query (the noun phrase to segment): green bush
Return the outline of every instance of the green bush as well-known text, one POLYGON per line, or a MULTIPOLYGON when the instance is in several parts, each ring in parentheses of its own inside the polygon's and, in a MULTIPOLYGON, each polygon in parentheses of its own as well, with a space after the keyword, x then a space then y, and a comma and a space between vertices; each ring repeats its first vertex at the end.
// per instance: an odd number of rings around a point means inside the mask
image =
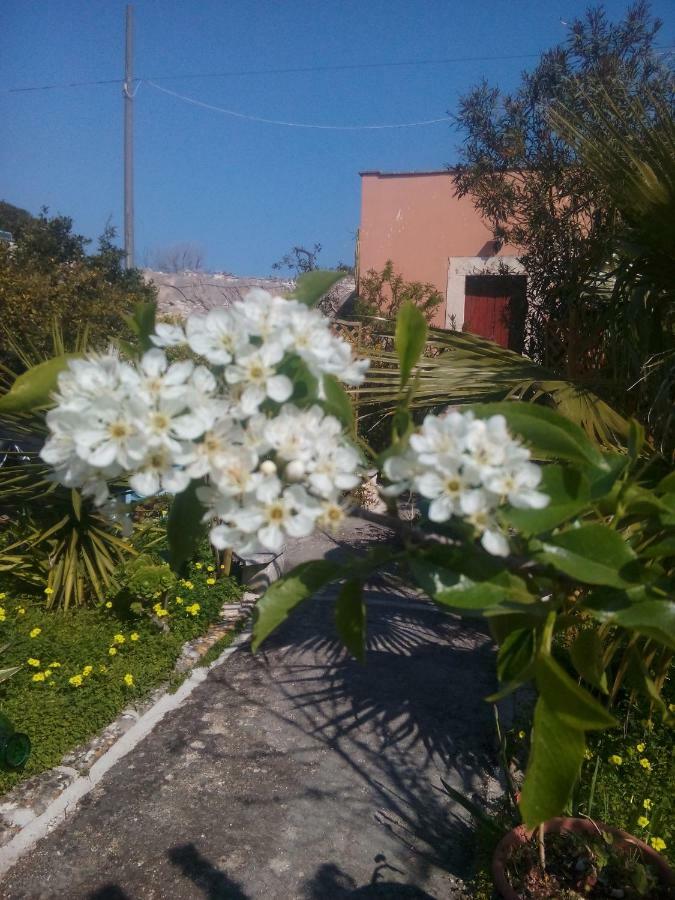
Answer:
POLYGON ((0 711, 31 737, 34 750, 24 770, 0 772, 0 792, 4 792, 21 780, 60 763, 63 755, 98 732, 128 705, 132 704, 170 677, 184 642, 203 634, 209 624, 217 620, 223 603, 236 600, 241 592, 230 578, 215 579, 204 562, 189 567, 189 577, 176 583, 166 596, 162 623, 169 626, 165 632, 149 617, 120 617, 109 600, 98 608, 78 608, 58 613, 46 613, 39 600, 12 592, 4 582, 0 584, 0 602, 5 616, 0 622, 0 643, 8 645, 2 657, 3 666, 22 666, 13 678, 0 684, 0 711))
MULTIPOLYGON (((0 243, 0 318, 4 330, 15 346, 32 355, 49 355, 52 351, 52 332, 54 321, 60 326, 67 350, 72 347, 86 329, 91 348, 104 349, 112 336, 129 336, 123 317, 132 313, 135 303, 155 299, 155 289, 145 283, 139 270, 123 268, 123 251, 114 245, 115 231, 108 227, 101 236, 95 253, 86 253, 87 239, 72 232, 72 220, 64 216, 49 217, 46 210, 21 228, 13 247, 0 243)), ((14 369, 21 368, 21 359, 3 339, 0 361, 14 369)))
POLYGON ((177 579, 167 563, 158 560, 148 553, 145 553, 129 561, 122 566, 116 577, 119 589, 114 601, 114 605, 117 609, 130 611, 139 614, 149 611, 152 606, 158 602, 162 602, 170 590, 176 587, 177 579))

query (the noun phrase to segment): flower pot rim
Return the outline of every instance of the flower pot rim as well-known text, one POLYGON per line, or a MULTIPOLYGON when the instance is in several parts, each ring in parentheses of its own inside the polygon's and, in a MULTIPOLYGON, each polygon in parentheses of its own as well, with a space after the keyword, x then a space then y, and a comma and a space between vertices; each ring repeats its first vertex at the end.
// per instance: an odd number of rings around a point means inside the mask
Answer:
MULTIPOLYGON (((556 817, 544 822, 544 833, 579 832, 595 834, 599 831, 605 831, 620 839, 621 844, 635 846, 654 868, 665 886, 675 886, 675 873, 663 856, 643 841, 623 830, 594 819, 573 817, 556 817)), ((516 892, 507 879, 505 863, 514 849, 528 843, 537 829, 528 829, 523 825, 519 825, 509 831, 502 837, 494 851, 492 862, 492 874, 495 887, 504 900, 522 900, 522 895, 516 892)))

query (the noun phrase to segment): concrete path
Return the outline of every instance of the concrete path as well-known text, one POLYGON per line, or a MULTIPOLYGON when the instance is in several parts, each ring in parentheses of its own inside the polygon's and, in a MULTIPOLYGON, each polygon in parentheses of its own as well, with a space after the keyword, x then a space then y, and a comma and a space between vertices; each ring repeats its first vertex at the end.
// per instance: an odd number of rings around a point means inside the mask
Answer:
MULTIPOLYGON (((492 688, 492 649, 487 637, 407 592, 377 579, 368 592, 369 653, 365 668, 356 663, 341 649, 332 623, 334 592, 326 591, 290 619, 255 657, 243 648, 214 670, 183 706, 166 717, 138 747, 111 769, 73 815, 20 860, 0 885, 1 898, 56 898, 102 900, 169 898, 227 898, 231 900, 323 900, 333 898, 463 898, 460 880, 470 859, 470 836, 461 811, 442 791, 440 777, 466 793, 482 793, 492 761, 491 709, 481 700, 492 688)), ((355 554, 369 537, 387 538, 371 526, 353 521, 337 540, 321 535, 291 549, 290 565, 314 556, 355 554)))

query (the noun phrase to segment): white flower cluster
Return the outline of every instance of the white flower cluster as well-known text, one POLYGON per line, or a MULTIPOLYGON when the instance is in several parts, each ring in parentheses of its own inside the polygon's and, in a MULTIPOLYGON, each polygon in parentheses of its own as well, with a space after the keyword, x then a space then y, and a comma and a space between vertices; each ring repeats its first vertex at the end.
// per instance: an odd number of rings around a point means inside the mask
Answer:
POLYGON ((499 506, 507 503, 514 507, 540 509, 549 504, 549 496, 536 490, 541 480, 541 469, 530 461, 530 451, 510 435, 504 416, 496 415, 484 420, 476 419, 471 411, 462 413, 454 410, 441 415, 427 415, 419 431, 411 435, 406 451, 386 459, 383 470, 391 484, 382 490, 385 495, 396 496, 407 490, 416 492, 430 501, 428 515, 431 522, 446 522, 454 515, 468 521, 481 536, 481 544, 491 555, 506 556, 509 552, 509 545, 496 520, 495 513, 499 506))
POLYGON ((369 361, 353 359, 349 344, 332 334, 327 318, 299 303, 256 290, 229 309, 214 309, 204 316, 190 315, 184 327, 159 323, 151 339, 155 345, 134 365, 112 354, 71 361, 60 377, 55 407, 46 414, 50 435, 41 453, 62 485, 79 488, 119 519, 119 508, 110 500, 109 481, 125 475, 133 491, 144 497, 163 491, 180 494, 193 480, 205 480, 197 493, 205 506, 205 519, 219 521, 210 531, 213 545, 248 555, 261 549, 280 550, 285 535, 308 535, 318 524, 335 524, 345 515, 339 497, 359 484, 360 455, 344 437, 338 419, 324 413, 318 404, 302 409, 289 402, 295 386, 285 369, 299 357, 316 380, 318 398, 323 397, 322 378, 328 373, 353 386, 362 382, 369 361), (211 365, 196 365, 191 361, 169 362, 162 348, 186 344, 211 365))

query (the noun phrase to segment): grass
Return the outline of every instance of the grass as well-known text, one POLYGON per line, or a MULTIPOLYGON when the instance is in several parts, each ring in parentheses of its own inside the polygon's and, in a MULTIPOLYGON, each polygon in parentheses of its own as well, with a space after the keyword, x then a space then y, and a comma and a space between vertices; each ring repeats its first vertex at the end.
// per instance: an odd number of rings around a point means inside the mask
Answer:
POLYGON ((157 685, 169 679, 184 642, 203 634, 217 617, 224 601, 239 599, 240 589, 230 578, 220 578, 211 585, 206 582, 214 578, 204 562, 191 567, 187 577, 192 589, 181 583, 162 602, 169 613, 160 620, 168 626, 167 632, 146 616, 121 617, 103 604, 96 608, 80 608, 61 613, 45 612, 42 598, 17 594, 8 584, 0 584, 0 606, 5 612, 0 624, 0 645, 8 644, 0 659, 0 666, 22 665, 21 671, 0 685, 0 711, 31 738, 34 751, 23 770, 0 770, 0 793, 6 792, 18 782, 58 764, 64 754, 88 739, 112 721, 125 707, 144 698, 157 685), (194 604, 200 605, 195 615, 185 610, 194 604))

